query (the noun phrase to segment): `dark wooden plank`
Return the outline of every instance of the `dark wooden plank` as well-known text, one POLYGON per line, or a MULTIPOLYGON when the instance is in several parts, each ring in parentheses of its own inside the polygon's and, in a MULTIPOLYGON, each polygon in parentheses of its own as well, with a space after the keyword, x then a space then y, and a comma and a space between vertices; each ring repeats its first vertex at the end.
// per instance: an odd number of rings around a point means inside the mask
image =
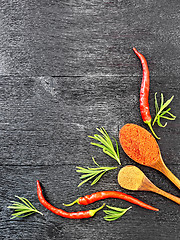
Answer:
MULTIPOLYGON (((87 184, 78 189, 76 186, 79 182, 72 166, 64 165, 60 166, 33 166, 35 167, 21 166, 16 167, 10 166, 0 167, 1 184, 0 189, 0 201, 2 202, 0 216, 0 232, 3 239, 58 239, 88 239, 95 238, 104 239, 102 238, 111 239, 117 238, 126 240, 133 239, 138 240, 143 236, 144 239, 151 239, 155 238, 161 240, 170 240, 172 235, 174 239, 178 239, 180 233, 179 224, 179 210, 176 204, 162 197, 151 193, 133 192, 122 190, 148 203, 160 208, 160 212, 152 212, 131 204, 133 207, 129 212, 120 219, 112 223, 105 222, 103 219, 104 214, 101 210, 93 219, 81 220, 71 220, 62 218, 46 210, 38 201, 36 193, 36 180, 39 179, 42 184, 46 198, 52 204, 60 208, 66 209, 68 211, 76 211, 95 208, 101 205, 104 201, 99 202, 86 206, 80 206, 76 205, 69 208, 62 207, 62 202, 69 202, 85 194, 106 189, 121 190, 115 179, 116 173, 115 171, 105 177, 96 185, 92 187, 87 184), (9 220, 11 211, 6 208, 10 204, 10 200, 14 200, 16 194, 26 197, 31 200, 38 209, 44 213, 43 217, 37 214, 21 220, 9 220)), ((131 205, 125 201, 114 199, 107 199, 106 203, 113 206, 126 207, 131 205)), ((172 190, 167 183, 166 190, 172 190)), ((151 177, 157 176, 153 171, 151 177)), ((179 165, 176 170, 179 171, 179 165)))
MULTIPOLYGON (((136 123, 148 129, 142 121, 139 110, 139 92, 141 77, 82 77, 70 78, 61 77, 57 78, 47 77, 20 77, 1 77, 1 92, 0 97, 1 119, 0 128, 1 134, 0 141, 1 157, 1 164, 26 165, 49 165, 58 164, 58 162, 69 164, 73 163, 78 164, 83 164, 89 162, 93 154, 103 160, 103 154, 92 146, 90 146, 90 139, 86 136, 96 134, 96 127, 104 126, 110 134, 118 139, 118 129, 122 127, 125 123, 131 122, 136 123)), ((178 78, 161 77, 163 78, 152 78, 152 84, 150 98, 150 104, 153 116, 154 112, 154 92, 163 92, 166 99, 175 95, 172 105, 172 112, 177 114, 177 119, 173 122, 169 122, 166 128, 153 127, 162 138, 159 142, 163 158, 167 164, 179 164, 179 117, 180 113, 179 88, 178 78)))
MULTIPOLYGON (((137 240, 141 239, 154 240, 179 239, 180 232, 179 225, 179 209, 176 204, 160 196, 150 193, 123 191, 159 208, 160 212, 154 213, 135 206, 121 219, 112 223, 108 223, 103 220, 103 212, 98 213, 93 219, 72 221, 57 216, 49 212, 39 204, 36 193, 36 180, 39 179, 42 183, 47 200, 58 207, 62 207, 62 202, 68 202, 86 194, 102 190, 121 190, 116 180, 119 168, 105 175, 99 183, 92 187, 87 183, 80 188, 76 188, 80 181, 79 176, 75 171, 75 166, 91 166, 93 155, 101 165, 116 165, 116 162, 107 157, 99 150, 91 145, 88 136, 95 133, 95 128, 104 126, 110 134, 118 139, 118 131, 125 123, 130 122, 136 123, 148 129, 143 123, 139 111, 139 91, 142 73, 141 64, 132 50, 133 45, 147 57, 151 76, 150 107, 154 116, 154 92, 163 92, 166 99, 175 95, 172 105, 172 111, 177 117, 176 121, 169 122, 167 128, 161 129, 155 126, 155 130, 161 137, 159 144, 165 162, 175 175, 179 178, 179 124, 180 110, 179 91, 180 87, 179 78, 180 71, 179 64, 179 14, 180 2, 177 0, 169 2, 160 1, 156 2, 150 1, 88 1, 71 0, 67 1, 44 0, 36 1, 0 1, 0 4, 0 148, 1 153, 0 160, 0 239, 85 239, 130 239, 137 240), (15 199, 14 195, 24 196, 30 200, 44 213, 44 217, 35 215, 26 219, 10 221, 10 212, 7 208, 11 200, 15 199)), ((176 187, 159 172, 136 164, 126 156, 121 148, 121 165, 132 164, 138 165, 155 184, 164 190, 178 196, 179 192, 176 187)), ((130 205, 122 200, 105 200, 108 205, 126 207, 130 205)), ((73 211, 98 207, 102 202, 87 207, 77 206, 67 209, 73 211)))
POLYGON ((158 4, 151 1, 142 2, 138 4, 137 1, 81 1, 77 0, 61 1, 54 1, 50 0, 42 1, 37 1, 1 1, 1 12, 0 17, 1 21, 0 48, 0 74, 47 75, 55 76, 84 75, 136 75, 140 73, 140 65, 132 49, 134 45, 146 56, 150 67, 151 75, 160 76, 175 76, 180 74, 179 61, 180 50, 179 49, 179 32, 176 30, 179 26, 179 14, 177 10, 180 8, 180 3, 178 0, 171 2, 158 1, 158 4))
MULTIPOLYGON (((117 182, 118 169, 108 174, 96 185, 92 188, 88 183, 80 188, 76 188, 80 181, 79 176, 75 171, 75 166, 92 166, 91 156, 95 156, 97 161, 103 165, 117 165, 116 162, 105 156, 102 152, 90 145, 90 141, 87 136, 94 133, 97 126, 104 126, 110 134, 118 138, 118 128, 130 121, 145 127, 140 116, 138 103, 139 87, 139 77, 70 77, 66 78, 5 76, 1 78, 1 141, 0 145, 1 149, 1 181, 0 193, 2 204, 0 216, 1 220, 0 228, 2 237, 6 239, 19 239, 22 235, 24 239, 60 239, 88 239, 97 237, 112 239, 118 235, 120 239, 137 239, 141 236, 147 239, 154 239, 157 235, 159 240, 169 239, 172 231, 175 239, 179 236, 179 212, 176 204, 164 198, 151 193, 134 193, 124 190, 123 191, 159 208, 161 212, 155 213, 133 206, 132 211, 116 222, 112 222, 113 230, 110 223, 106 223, 103 219, 103 212, 99 213, 94 219, 71 221, 67 219, 63 219, 45 210, 38 202, 36 194, 36 180, 38 179, 42 182, 47 200, 58 207, 62 207, 61 202, 70 202, 80 196, 103 190, 121 190, 117 182), (33 216, 26 219, 10 221, 10 211, 6 209, 10 201, 14 199, 14 195, 24 196, 31 200, 37 207, 45 213, 44 219, 40 216, 33 216)), ((162 138, 159 142, 165 162, 177 177, 179 173, 179 134, 178 119, 163 129, 156 129, 162 138)), ((179 115, 179 89, 172 79, 164 78, 152 79, 152 88, 150 98, 150 103, 153 110, 153 96, 155 91, 163 91, 165 96, 169 97, 174 94, 173 110, 179 115)), ((138 165, 157 186, 177 196, 180 192, 161 174, 154 170, 138 165)), ((117 200, 107 200, 108 205, 127 207, 128 203, 117 200)), ((121 151, 121 161, 123 166, 127 164, 135 164, 121 151)), ((75 206, 68 211, 75 211, 87 209, 86 207, 75 206)), ((101 203, 96 203, 89 208, 97 207, 101 203)), ((178 83, 178 77, 174 81, 178 83)))

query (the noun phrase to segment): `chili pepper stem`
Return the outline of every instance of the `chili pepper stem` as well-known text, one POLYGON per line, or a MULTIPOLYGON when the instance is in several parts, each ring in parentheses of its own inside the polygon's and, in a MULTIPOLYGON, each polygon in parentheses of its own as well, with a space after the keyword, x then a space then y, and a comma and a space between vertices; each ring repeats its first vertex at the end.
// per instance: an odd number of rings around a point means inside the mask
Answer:
POLYGON ((146 123, 149 127, 154 136, 158 139, 160 139, 156 134, 153 129, 151 123, 151 119, 147 121, 144 121, 144 123, 146 123))
POLYGON ((77 203, 78 205, 79 203, 79 198, 77 199, 71 203, 67 204, 65 204, 63 203, 64 206, 71 206, 77 203))
POLYGON ((96 212, 102 209, 105 205, 105 203, 100 207, 98 208, 93 210, 89 210, 89 214, 92 216, 94 216, 96 212))

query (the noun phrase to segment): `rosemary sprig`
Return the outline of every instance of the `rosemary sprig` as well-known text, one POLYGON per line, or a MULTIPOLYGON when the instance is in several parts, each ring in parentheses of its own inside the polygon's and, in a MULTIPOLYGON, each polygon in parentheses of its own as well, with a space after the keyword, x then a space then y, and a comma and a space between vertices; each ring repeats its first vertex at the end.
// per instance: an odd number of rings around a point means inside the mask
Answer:
POLYGON ((118 145, 118 144, 115 138, 114 138, 116 145, 116 152, 115 150, 111 140, 106 130, 102 127, 103 128, 96 128, 102 135, 102 136, 98 134, 94 134, 94 136, 87 136, 89 137, 96 140, 100 142, 101 144, 96 143, 92 142, 91 143, 91 144, 96 146, 102 148, 104 153, 108 155, 116 160, 117 160, 117 161, 121 166, 120 159, 118 145))
POLYGON ((113 207, 106 205, 109 209, 113 209, 111 210, 104 210, 104 211, 106 214, 107 215, 103 218, 107 221, 112 221, 116 220, 126 213, 130 208, 133 208, 131 207, 130 207, 126 209, 119 208, 115 207, 113 207))
POLYGON ((157 91, 155 94, 155 103, 156 115, 153 122, 153 126, 154 125, 156 121, 158 125, 158 126, 163 127, 165 127, 167 125, 167 121, 164 125, 161 124, 160 119, 161 118, 163 118, 169 120, 174 120, 176 119, 176 115, 175 117, 172 113, 170 113, 171 108, 169 108, 166 110, 164 110, 171 102, 173 100, 174 96, 173 96, 164 103, 164 97, 162 92, 161 95, 161 104, 159 109, 157 98, 157 91))
POLYGON ((36 209, 30 202, 30 201, 23 197, 15 196, 16 197, 23 202, 21 203, 22 202, 11 201, 12 203, 12 205, 7 207, 7 208, 12 209, 14 209, 15 213, 13 215, 12 213, 12 218, 10 219, 13 219, 17 217, 26 217, 34 213, 38 213, 42 215, 44 215, 36 209))
POLYGON ((78 186, 79 187, 86 182, 94 178, 95 178, 93 182, 92 181, 91 186, 97 183, 100 179, 106 172, 117 168, 118 167, 102 167, 98 164, 97 163, 93 157, 92 156, 93 162, 99 167, 94 168, 90 168, 76 167, 78 170, 75 171, 81 173, 84 175, 81 175, 80 179, 85 179, 85 180, 81 182, 78 186))

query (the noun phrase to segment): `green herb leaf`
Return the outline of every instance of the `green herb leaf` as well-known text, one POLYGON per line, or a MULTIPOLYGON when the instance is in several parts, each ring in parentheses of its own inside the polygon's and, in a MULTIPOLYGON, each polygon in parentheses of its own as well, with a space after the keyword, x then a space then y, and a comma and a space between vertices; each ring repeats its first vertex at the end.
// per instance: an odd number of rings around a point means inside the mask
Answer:
POLYGON ((126 209, 119 208, 115 207, 113 207, 106 205, 109 209, 113 209, 111 210, 104 210, 104 211, 106 214, 107 215, 103 218, 107 221, 112 221, 116 220, 126 213, 130 208, 133 208, 131 207, 130 207, 126 209))
POLYGON ((102 173, 98 175, 99 176, 95 178, 95 179, 91 184, 91 186, 97 183, 100 179, 105 173, 105 171, 103 172, 102 173))
POLYGON ((157 91, 155 94, 155 104, 156 114, 156 116, 159 111, 159 108, 157 100, 157 91))
POLYGON ((78 186, 79 187, 85 183, 86 182, 94 178, 95 178, 91 184, 92 185, 96 184, 106 172, 117 168, 118 167, 103 167, 99 166, 99 163, 98 165, 94 158, 92 158, 94 163, 98 166, 95 168, 90 168, 76 167, 78 170, 75 171, 80 173, 84 174, 80 176, 80 179, 85 179, 85 180, 81 182, 78 186))
POLYGON ((12 214, 12 218, 10 219, 13 219, 17 217, 19 218, 22 217, 26 217, 34 213, 38 213, 42 215, 44 215, 36 209, 32 204, 31 202, 30 204, 30 201, 23 197, 15 196, 16 197, 20 200, 21 200, 21 202, 11 201, 12 205, 7 207, 7 208, 12 209, 16 212, 12 214))
POLYGON ((160 107, 159 109, 157 98, 157 91, 155 94, 155 104, 156 114, 152 125, 154 125, 156 121, 158 125, 158 126, 163 127, 165 127, 167 125, 167 121, 163 126, 161 123, 160 119, 163 118, 169 120, 175 120, 176 118, 176 116, 169 112, 172 109, 170 108, 166 109, 168 110, 163 111, 172 101, 174 97, 175 96, 173 96, 164 103, 164 97, 162 93, 161 94, 161 102, 160 107), (164 116, 168 114, 171 117, 164 116))
POLYGON ((98 134, 94 134, 94 136, 87 136, 89 137, 101 143, 102 144, 91 142, 92 145, 102 148, 104 153, 115 159, 119 164, 121 164, 120 161, 118 145, 117 141, 114 138, 116 145, 116 152, 115 150, 112 142, 106 130, 102 127, 103 128, 96 128, 102 135, 102 136, 98 134))

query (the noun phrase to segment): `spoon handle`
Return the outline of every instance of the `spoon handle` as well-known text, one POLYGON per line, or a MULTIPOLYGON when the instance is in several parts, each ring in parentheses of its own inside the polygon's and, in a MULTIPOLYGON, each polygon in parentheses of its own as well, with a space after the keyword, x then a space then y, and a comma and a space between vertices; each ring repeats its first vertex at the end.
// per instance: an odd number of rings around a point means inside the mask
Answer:
POLYGON ((142 182, 142 184, 139 188, 138 190, 142 190, 154 192, 163 196, 177 203, 178 204, 180 204, 180 198, 166 192, 162 190, 156 186, 155 186, 145 175, 142 182))
POLYGON ((163 173, 167 178, 171 181, 180 189, 180 181, 167 167, 163 161, 163 159, 160 163, 160 160, 158 165, 157 163, 156 169, 163 173))
POLYGON ((155 189, 154 187, 152 191, 161 195, 177 203, 178 204, 180 204, 180 198, 166 192, 162 190, 157 187, 155 187, 155 189))

